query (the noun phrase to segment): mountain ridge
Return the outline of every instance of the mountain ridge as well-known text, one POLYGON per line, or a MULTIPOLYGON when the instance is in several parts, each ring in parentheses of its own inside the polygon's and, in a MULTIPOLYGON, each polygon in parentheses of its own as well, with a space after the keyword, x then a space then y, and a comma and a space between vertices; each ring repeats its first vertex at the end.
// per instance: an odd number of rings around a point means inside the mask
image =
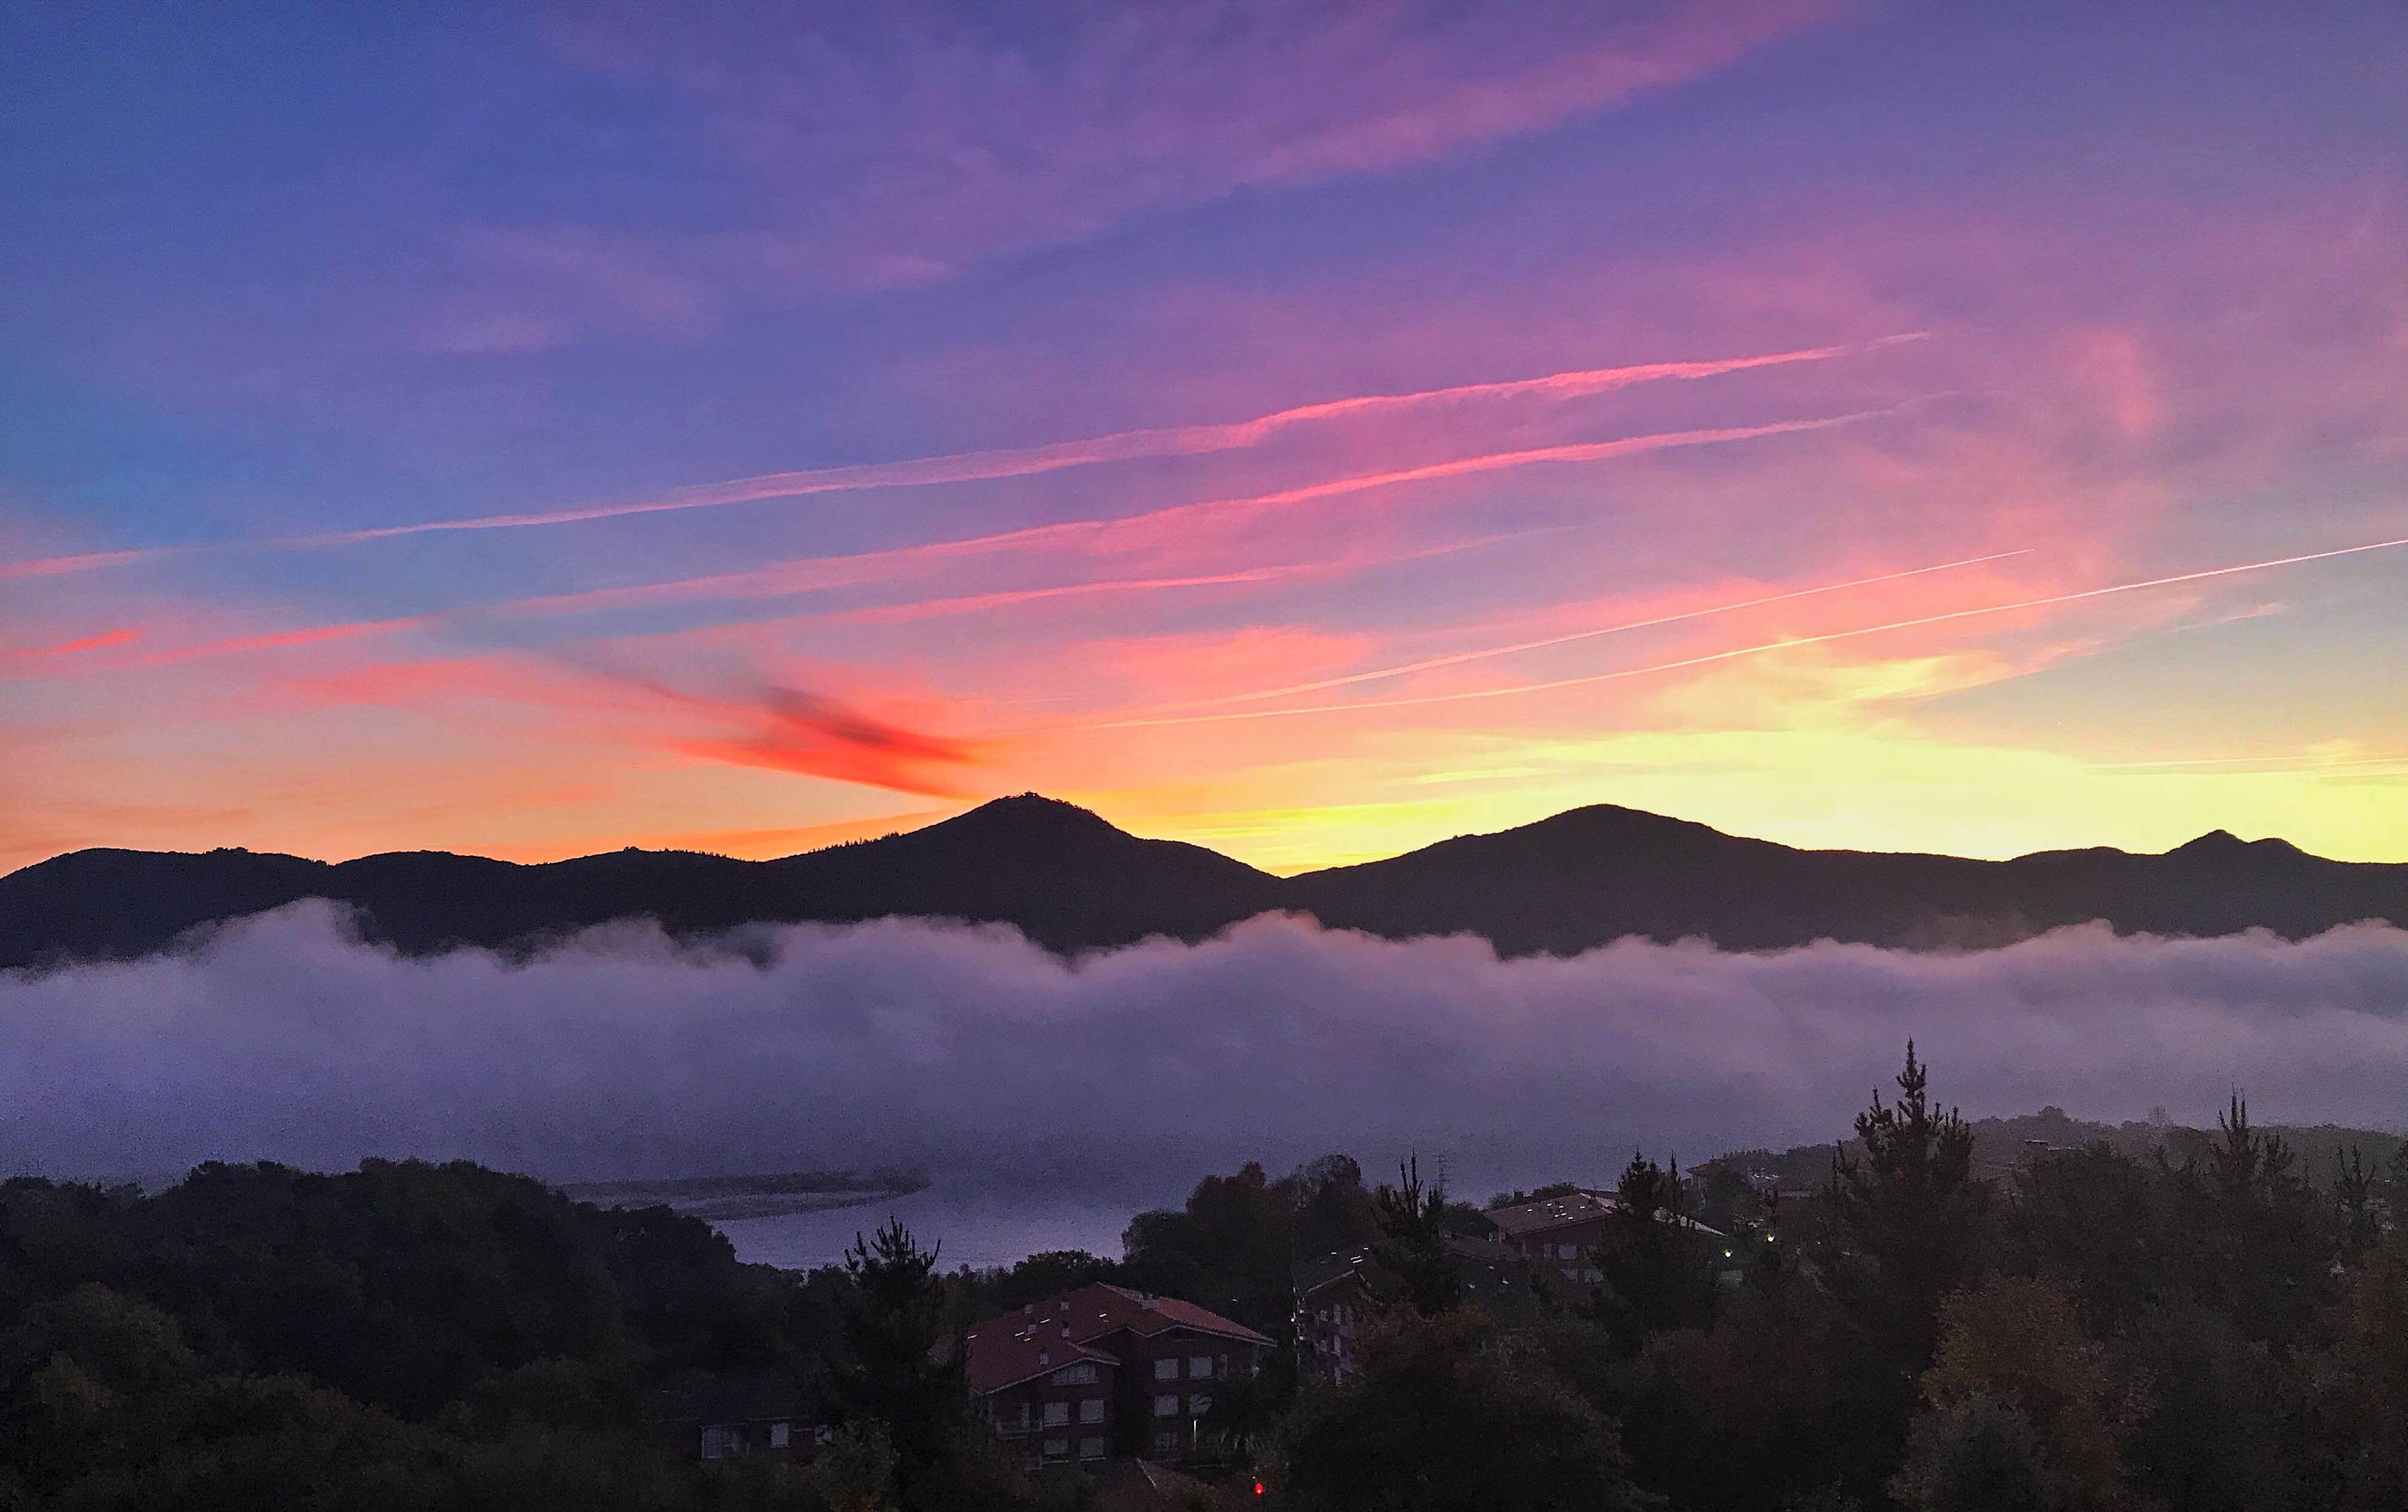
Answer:
POLYGON ((755 863, 695 851, 625 849, 545 863, 514 863, 442 851, 388 851, 337 863, 239 849, 184 853, 99 848, 64 854, 0 877, 0 970, 133 958, 170 948, 195 930, 317 896, 351 907, 365 936, 414 954, 464 946, 519 949, 611 920, 651 918, 680 937, 751 925, 916 917, 1009 924, 1053 951, 1070 953, 1162 936, 1198 941, 1259 912, 1289 911, 1389 938, 1467 933, 1487 937, 1501 954, 1572 953, 1623 937, 1704 938, 1729 949, 1771 949, 1825 939, 1916 949, 1982 948, 2094 919, 2123 932, 2209 936, 2261 927, 2289 938, 2367 919, 2408 926, 2408 863, 2346 863, 2313 856, 2278 838, 2245 842, 2220 829, 2157 855, 2099 848, 2044 851, 1997 862, 1924 853, 1802 849, 1613 804, 1587 805, 1506 831, 1458 835, 1390 858, 1280 877, 1196 844, 1136 837, 1087 809, 1032 793, 1002 798, 924 828, 755 863))

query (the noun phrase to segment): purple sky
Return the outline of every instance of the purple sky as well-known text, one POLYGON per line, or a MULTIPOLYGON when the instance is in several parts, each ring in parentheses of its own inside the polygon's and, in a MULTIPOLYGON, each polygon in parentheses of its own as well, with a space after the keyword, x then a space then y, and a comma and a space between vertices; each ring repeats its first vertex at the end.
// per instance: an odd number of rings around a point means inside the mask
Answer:
POLYGON ((86 845, 253 846, 335 856, 427 845, 533 859, 638 843, 775 855, 1035 787, 1281 870, 1356 858, 1605 800, 1802 843, 2002 853, 2097 842, 2158 849, 2218 825, 2363 859, 2408 860, 2408 16, 2399 6, 1664 4, 6 7, 0 21, 0 867, 86 845))

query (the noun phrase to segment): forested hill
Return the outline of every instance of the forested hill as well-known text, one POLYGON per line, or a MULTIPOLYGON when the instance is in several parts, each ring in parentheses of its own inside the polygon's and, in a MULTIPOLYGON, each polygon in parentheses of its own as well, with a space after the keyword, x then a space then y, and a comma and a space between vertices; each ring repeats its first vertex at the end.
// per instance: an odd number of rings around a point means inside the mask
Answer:
MULTIPOLYGON (((2173 1167, 2207 1159, 2219 1137, 2219 1132, 2160 1121, 2102 1122, 2077 1119, 2052 1105, 2034 1113, 1970 1121, 1975 1172, 1991 1177, 2028 1163, 2034 1155, 2103 1146, 2127 1158, 2146 1163, 2161 1153, 2173 1167)), ((2320 1186, 2331 1186, 2339 1165, 2352 1152, 2371 1169, 2408 1169, 2400 1163, 2408 1140, 2399 1134, 2340 1125, 2258 1125, 2260 1133, 2281 1140, 2293 1153, 2302 1176, 2320 1186)), ((1861 1147, 1853 1141, 1798 1146, 1779 1151, 1759 1148, 1724 1153, 1700 1170, 1726 1169, 1761 1180, 1771 1177, 1789 1192, 1820 1190, 1828 1180, 1835 1153, 1861 1154, 1861 1147)))
POLYGON ((685 852, 624 851, 532 866, 442 852, 386 853, 337 864, 234 849, 197 854, 95 849, 66 854, 0 878, 0 970, 133 957, 167 948, 194 928, 315 897, 351 906, 366 936, 417 953, 456 946, 519 947, 617 919, 652 919, 681 936, 752 924, 924 916, 1010 924, 1055 951, 1111 947, 1154 935, 1199 940, 1256 913, 1286 909, 1387 937, 1474 933, 1509 954, 1577 951, 1628 935, 1706 938, 1730 949, 1772 949, 1825 939, 1923 949, 2000 945, 2057 926, 2102 920, 2120 931, 2210 936, 2261 927, 2291 938, 2369 919, 2408 925, 2408 864, 2344 863, 2311 856, 2277 839, 2244 842, 2219 831, 2159 856, 2093 848, 1993 862, 1931 855, 1803 850, 1610 805, 1582 808, 1501 834, 1458 837, 1394 859, 1281 878, 1195 845, 1136 838, 1085 810, 1032 794, 998 800, 922 830, 762 863, 685 852))

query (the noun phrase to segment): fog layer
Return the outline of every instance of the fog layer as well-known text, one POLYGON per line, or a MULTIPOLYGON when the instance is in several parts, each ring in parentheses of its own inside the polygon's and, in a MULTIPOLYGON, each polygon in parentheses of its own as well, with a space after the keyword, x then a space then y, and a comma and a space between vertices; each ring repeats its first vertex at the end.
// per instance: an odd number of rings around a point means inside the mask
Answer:
POLYGON ((561 1179, 916 1164, 956 1181, 1158 1195, 1248 1157, 1277 1165, 1343 1148, 1377 1167, 1410 1148, 1446 1160, 1464 1183, 1549 1176, 1609 1177, 1636 1145, 1693 1159, 1726 1148, 1830 1139, 1894 1071, 1907 1036, 1919 1041, 1942 1096, 1979 1115, 2058 1104, 2084 1117, 2205 1120, 2239 1087, 2262 1119, 2394 1126, 2408 1119, 2408 932, 2361 925, 2306 941, 2117 939, 2102 928, 2072 929, 1992 951, 1942 956, 1830 945, 1756 955, 1627 941, 1572 959, 1500 960, 1474 938, 1394 943, 1265 918, 1197 947, 1158 941, 1067 964, 1007 931, 900 922, 770 930, 747 937, 750 953, 679 949, 647 927, 598 930, 523 964, 472 951, 408 961, 355 941, 336 911, 311 903, 228 928, 194 954, 0 981, 0 1167, 58 1175, 165 1174, 210 1157, 344 1167, 367 1155, 465 1157, 561 1179))

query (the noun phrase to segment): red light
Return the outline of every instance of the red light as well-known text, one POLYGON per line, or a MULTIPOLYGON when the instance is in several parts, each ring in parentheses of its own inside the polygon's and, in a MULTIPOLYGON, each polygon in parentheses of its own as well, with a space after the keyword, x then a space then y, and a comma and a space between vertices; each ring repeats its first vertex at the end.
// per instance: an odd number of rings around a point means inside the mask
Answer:
POLYGON ((1266 1493, 1266 1489, 1263 1481, 1257 1480, 1253 1483, 1253 1492, 1255 1497, 1263 1497, 1266 1493))

